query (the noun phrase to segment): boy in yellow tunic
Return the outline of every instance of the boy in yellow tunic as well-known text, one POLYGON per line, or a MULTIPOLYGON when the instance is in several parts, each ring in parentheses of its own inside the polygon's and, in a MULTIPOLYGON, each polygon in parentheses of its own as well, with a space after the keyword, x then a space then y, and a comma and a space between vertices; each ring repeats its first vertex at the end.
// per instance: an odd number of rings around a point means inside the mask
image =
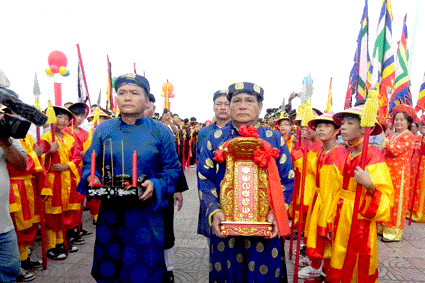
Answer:
POLYGON ((28 249, 34 242, 40 221, 41 197, 52 196, 52 191, 48 186, 46 173, 44 169, 41 165, 38 156, 41 153, 42 147, 34 147, 34 140, 28 133, 25 138, 20 140, 21 145, 25 149, 27 157, 27 167, 25 171, 21 172, 8 165, 11 187, 10 210, 12 219, 16 230, 21 261, 21 267, 27 271, 36 267, 41 267, 41 262, 37 261, 31 261, 28 254, 28 249))
MULTIPOLYGON (((62 132, 70 123, 74 116, 68 109, 62 107, 54 106, 57 119, 55 126, 55 141, 52 143, 52 133, 49 131, 42 135, 41 139, 41 143, 44 153, 41 157, 48 175, 48 181, 53 192, 53 196, 47 200, 46 205, 47 256, 52 259, 58 260, 67 258, 61 246, 63 244, 62 225, 65 231, 72 229, 77 225, 82 196, 76 192, 76 187, 80 179, 79 165, 82 158, 80 154, 77 150, 77 145, 75 139, 69 134, 62 132)), ((69 247, 69 251, 72 252, 79 250, 75 247, 69 247)))
MULTIPOLYGON (((394 190, 388 167, 380 150, 372 146, 368 146, 365 167, 365 171, 360 168, 360 159, 363 148, 363 140, 365 129, 360 126, 360 121, 364 106, 358 106, 333 115, 336 124, 341 126, 341 133, 343 140, 347 142, 350 147, 350 152, 346 155, 343 173, 343 185, 334 199, 335 215, 333 223, 331 261, 330 273, 327 278, 331 282, 338 282, 349 279, 344 273, 343 267, 346 256, 354 206, 355 195, 357 184, 362 185, 357 226, 355 231, 353 247, 356 252, 356 263, 352 273, 351 282, 377 282, 378 274, 377 229, 376 222, 387 221, 390 217, 390 210, 394 200, 394 190)), ((372 130, 371 135, 379 134, 382 130, 378 123, 372 130)))
POLYGON ((329 112, 315 118, 309 122, 309 127, 315 130, 319 140, 323 141, 323 147, 317 155, 316 173, 316 185, 317 189, 314 195, 313 200, 307 215, 307 224, 305 232, 306 241, 306 253, 312 266, 307 266, 300 270, 298 277, 305 279, 319 277, 322 273, 322 261, 325 257, 325 268, 329 268, 330 252, 330 242, 327 235, 330 231, 327 221, 330 205, 329 201, 333 195, 342 185, 342 175, 344 159, 340 157, 347 155, 347 150, 338 144, 337 140, 337 136, 339 132, 339 127, 333 120, 334 112, 329 112))
MULTIPOLYGON (((307 221, 307 214, 313 200, 314 194, 317 189, 316 184, 317 154, 323 147, 323 143, 318 138, 315 131, 309 127, 303 127, 301 135, 303 141, 307 142, 307 164, 304 190, 303 211, 302 226, 301 231, 304 231, 307 221)), ((291 153, 295 174, 295 187, 296 191, 293 195, 290 208, 288 210, 292 217, 292 221, 296 224, 298 224, 298 215, 301 193, 301 182, 303 162, 303 147, 301 146, 296 149, 293 149, 291 153), (293 213, 294 209, 293 208, 295 202, 295 213, 293 213)), ((313 110, 313 117, 315 118, 322 114, 317 110, 313 110)), ((299 126, 300 126, 300 121, 303 117, 299 117, 293 122, 299 126)), ((304 237, 304 244, 306 243, 306 239, 304 237)))
POLYGON ((293 144, 294 136, 290 133, 292 133, 292 124, 291 119, 288 113, 284 111, 283 111, 279 113, 279 118, 275 123, 275 128, 283 137, 290 153, 291 153, 293 148, 293 144))

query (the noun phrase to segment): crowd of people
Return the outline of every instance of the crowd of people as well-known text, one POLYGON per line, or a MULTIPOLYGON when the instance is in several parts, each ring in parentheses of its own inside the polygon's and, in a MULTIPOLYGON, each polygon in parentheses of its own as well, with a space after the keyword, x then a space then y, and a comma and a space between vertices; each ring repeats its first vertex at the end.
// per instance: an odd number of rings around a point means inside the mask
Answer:
MULTIPOLYGON (((411 106, 401 104, 395 107, 387 120, 378 121, 370 131, 369 147, 363 148, 366 131, 360 124, 365 101, 357 101, 356 105, 337 113, 312 110, 312 119, 305 125, 307 113, 297 113, 291 106, 292 94, 287 106, 268 110, 264 118, 260 119, 265 96, 262 88, 252 82, 236 83, 212 94, 213 119, 202 124, 194 117, 184 119, 166 109, 158 114, 148 80, 141 75, 127 74, 117 78, 115 85, 119 113, 112 113, 96 104, 91 107, 80 101, 46 109, 46 116, 52 111, 57 119, 44 127, 40 137, 32 130, 22 139, 0 138, 0 169, 8 174, 2 174, 0 238, 0 282, 30 281, 36 279, 31 270, 41 267, 43 262, 30 260, 31 247, 37 239, 43 239, 43 255, 52 260, 66 260, 68 253, 78 252, 78 246, 85 243, 84 236, 92 234, 82 227, 82 215, 84 208, 90 209, 96 229, 92 273, 97 282, 174 282, 173 225, 174 205, 179 211, 183 204, 183 192, 189 189, 183 171, 190 167, 196 167, 200 203, 198 233, 209 238, 210 260, 209 282, 287 282, 285 240, 302 239, 297 277, 328 282, 376 282, 378 277, 377 241, 393 242, 402 241, 406 217, 418 222, 425 222, 424 153, 425 118, 419 119, 411 106), (261 165, 268 174, 267 223, 271 223, 271 232, 264 237, 222 235, 222 228, 226 215, 220 200, 220 191, 228 176, 224 154, 230 141, 240 137, 258 137, 263 142, 261 165), (138 197, 113 197, 100 199, 89 195, 88 190, 119 176, 133 176, 145 176, 138 186, 143 189, 138 197)), ((8 107, 2 106, 0 113, 14 115, 8 107)))

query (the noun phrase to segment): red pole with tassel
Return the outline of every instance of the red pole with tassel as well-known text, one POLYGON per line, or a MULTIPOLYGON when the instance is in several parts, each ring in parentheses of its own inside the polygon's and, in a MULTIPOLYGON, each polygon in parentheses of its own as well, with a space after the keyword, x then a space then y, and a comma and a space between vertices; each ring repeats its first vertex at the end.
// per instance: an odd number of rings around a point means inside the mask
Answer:
MULTIPOLYGON (((358 220, 357 218, 359 211, 360 199, 362 192, 362 185, 357 184, 356 191, 354 206, 349 238, 347 248, 346 256, 344 262, 343 269, 343 282, 350 282, 352 277, 352 273, 355 267, 356 262, 359 249, 358 245, 360 242, 355 237, 355 233, 358 226, 357 224, 358 220)), ((364 170, 365 168, 367 153, 371 128, 366 128, 364 136, 362 151, 360 159, 360 167, 364 170)))
MULTIPOLYGON (((39 199, 40 211, 40 224, 41 228, 42 254, 42 264, 43 270, 47 270, 47 257, 46 242, 46 238, 45 217, 45 202, 40 195, 39 199)), ((37 145, 40 144, 40 127, 36 127, 37 135, 37 145)))
POLYGON ((300 198, 298 219, 297 236, 297 244, 295 262, 294 278, 294 282, 298 282, 298 272, 299 262, 300 250, 301 236, 301 232, 303 225, 303 209, 304 191, 306 175, 307 157, 308 145, 307 141, 303 139, 302 147, 303 149, 303 163, 301 179, 300 194, 300 198))

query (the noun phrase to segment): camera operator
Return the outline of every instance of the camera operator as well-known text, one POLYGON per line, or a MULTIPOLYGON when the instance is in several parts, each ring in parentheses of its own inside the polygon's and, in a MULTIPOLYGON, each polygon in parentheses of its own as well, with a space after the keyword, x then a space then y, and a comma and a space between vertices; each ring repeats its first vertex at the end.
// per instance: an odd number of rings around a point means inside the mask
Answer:
MULTIPOLYGON (((10 185, 9 174, 7 168, 7 163, 8 163, 20 171, 25 171, 27 163, 25 152, 19 141, 9 137, 0 137, 0 282, 15 282, 15 281, 20 273, 20 258, 16 233, 9 212, 9 199, 10 185)), ((0 121, 4 119, 4 112, 0 116, 0 121)))
POLYGON ((21 264, 16 232, 10 216, 9 205, 10 181, 7 165, 11 166, 18 171, 25 171, 27 166, 27 157, 24 150, 19 141, 20 138, 24 138, 27 133, 31 123, 41 126, 47 121, 47 117, 34 107, 22 102, 14 91, 9 89, 10 83, 4 73, 0 69, 0 282, 15 282, 16 280, 29 281, 34 280, 34 275, 23 270, 20 265, 21 264), (15 114, 21 116, 16 118, 15 114))

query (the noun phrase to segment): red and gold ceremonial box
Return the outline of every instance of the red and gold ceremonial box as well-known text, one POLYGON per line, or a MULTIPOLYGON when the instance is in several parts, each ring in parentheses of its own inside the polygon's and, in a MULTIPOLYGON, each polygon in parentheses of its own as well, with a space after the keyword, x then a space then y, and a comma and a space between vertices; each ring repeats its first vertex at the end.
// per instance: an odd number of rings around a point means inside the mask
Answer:
POLYGON ((224 178, 221 184, 220 195, 220 204, 226 220, 221 222, 221 235, 226 236, 271 236, 272 230, 272 224, 266 220, 270 210, 268 195, 268 180, 267 167, 260 167, 254 160, 254 151, 264 145, 262 139, 251 137, 240 137, 231 140, 223 149, 226 163, 226 170, 224 178))

